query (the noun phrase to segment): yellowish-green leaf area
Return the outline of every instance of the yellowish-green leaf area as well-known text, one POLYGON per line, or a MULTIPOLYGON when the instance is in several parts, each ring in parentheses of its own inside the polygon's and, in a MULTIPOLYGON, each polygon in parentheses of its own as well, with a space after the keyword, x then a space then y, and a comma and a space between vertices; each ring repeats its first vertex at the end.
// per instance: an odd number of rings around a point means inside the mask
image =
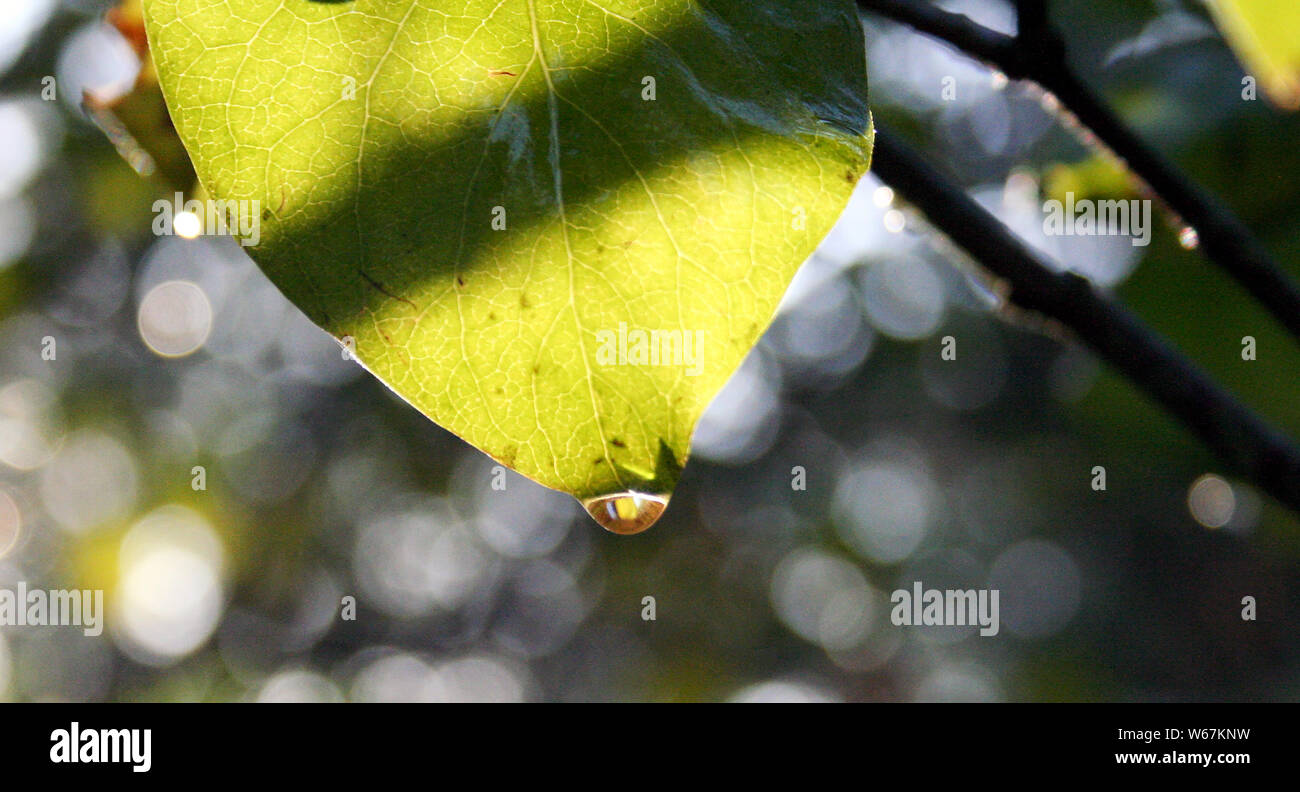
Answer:
POLYGON ((1211 0, 1210 4, 1221 29, 1247 69, 1252 71, 1274 103, 1281 107, 1292 110, 1300 109, 1300 4, 1293 0, 1211 0))
POLYGON ((871 131, 861 28, 851 0, 252 0, 145 0, 148 34, 170 112, 206 189, 218 199, 261 201, 260 240, 247 250, 289 299, 336 337, 355 339, 356 355, 369 370, 429 417, 511 468, 581 499, 627 491, 668 495, 676 481, 697 419, 765 329, 793 274, 835 221, 870 159, 871 131))

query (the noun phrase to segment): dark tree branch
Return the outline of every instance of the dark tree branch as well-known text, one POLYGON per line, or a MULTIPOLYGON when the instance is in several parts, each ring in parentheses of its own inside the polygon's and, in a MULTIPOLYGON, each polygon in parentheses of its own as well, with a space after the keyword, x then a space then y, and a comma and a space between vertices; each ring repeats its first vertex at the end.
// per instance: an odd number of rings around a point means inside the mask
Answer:
POLYGON ((1075 274, 1054 272, 1037 254, 994 217, 887 130, 877 128, 872 169, 888 185, 927 215, 931 223, 974 257, 985 268, 1011 285, 1011 302, 1059 321, 1125 376, 1173 414, 1223 460, 1290 509, 1300 514, 1300 449, 1247 408, 1127 310, 1093 288, 1089 281, 1075 274))
POLYGON ((1017 17, 1017 39, 1041 38, 1051 30, 1049 21, 1047 0, 1015 0, 1014 4, 1017 17))
POLYGON ((1205 254, 1252 295, 1292 334, 1300 339, 1300 288, 1245 226, 1228 208, 1184 174, 1177 166, 1134 134, 1069 67, 1063 41, 1048 22, 1045 1, 1017 0, 1020 33, 1014 38, 982 27, 963 15, 951 13, 917 0, 858 0, 858 5, 944 41, 1000 69, 1011 78, 1032 80, 1057 97, 1063 107, 1119 158, 1174 212, 1196 231, 1205 254))
POLYGON ((1010 77, 1018 79, 1029 78, 1027 59, 1017 48, 1014 38, 979 25, 964 15, 943 10, 928 3, 908 0, 858 0, 858 6, 909 26, 920 32, 947 42, 970 55, 995 65, 1010 77))

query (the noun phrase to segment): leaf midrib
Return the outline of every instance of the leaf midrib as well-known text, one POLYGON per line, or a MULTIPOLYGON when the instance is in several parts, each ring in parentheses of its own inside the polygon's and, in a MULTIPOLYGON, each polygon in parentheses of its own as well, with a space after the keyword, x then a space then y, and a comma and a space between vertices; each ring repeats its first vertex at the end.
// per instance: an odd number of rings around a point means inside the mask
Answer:
POLYGON ((547 86, 550 123, 549 143, 551 148, 548 157, 550 161, 561 231, 566 253, 569 301, 567 307, 572 313, 579 345, 579 355, 583 362, 585 379, 604 459, 620 488, 624 488, 622 477, 612 458, 600 413, 594 386, 594 377, 586 349, 585 331, 577 310, 574 282, 574 258, 570 241, 566 207, 563 192, 562 153, 559 137, 558 97, 547 61, 534 0, 526 0, 528 8, 536 58, 547 86))

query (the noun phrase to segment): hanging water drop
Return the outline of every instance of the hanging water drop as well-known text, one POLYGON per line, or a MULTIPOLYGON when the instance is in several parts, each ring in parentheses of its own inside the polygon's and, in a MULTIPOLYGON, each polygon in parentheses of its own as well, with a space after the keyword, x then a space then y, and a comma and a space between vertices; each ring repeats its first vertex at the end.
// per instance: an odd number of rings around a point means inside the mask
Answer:
POLYGON ((1188 226, 1181 229, 1179 233, 1179 243, 1185 249, 1191 250, 1199 247, 1199 235, 1195 228, 1188 226))
POLYGON ((668 504, 668 498, 649 494, 628 491, 621 493, 587 499, 583 504, 590 516, 605 529, 618 535, 632 535, 640 533, 651 527, 664 512, 668 504))

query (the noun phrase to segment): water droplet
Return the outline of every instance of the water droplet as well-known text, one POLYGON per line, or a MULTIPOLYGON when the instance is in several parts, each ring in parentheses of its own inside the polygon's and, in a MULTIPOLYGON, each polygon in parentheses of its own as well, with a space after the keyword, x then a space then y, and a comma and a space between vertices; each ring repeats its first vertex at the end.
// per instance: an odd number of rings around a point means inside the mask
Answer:
POLYGON ((1197 248, 1199 244, 1199 236, 1195 228, 1188 226, 1180 230, 1179 235, 1179 242, 1182 247, 1189 250, 1197 248))
POLYGON ((632 535, 640 533, 648 529, 657 521, 667 508, 669 498, 630 491, 611 495, 595 497, 584 501, 583 505, 594 520, 608 531, 621 535, 632 535))

